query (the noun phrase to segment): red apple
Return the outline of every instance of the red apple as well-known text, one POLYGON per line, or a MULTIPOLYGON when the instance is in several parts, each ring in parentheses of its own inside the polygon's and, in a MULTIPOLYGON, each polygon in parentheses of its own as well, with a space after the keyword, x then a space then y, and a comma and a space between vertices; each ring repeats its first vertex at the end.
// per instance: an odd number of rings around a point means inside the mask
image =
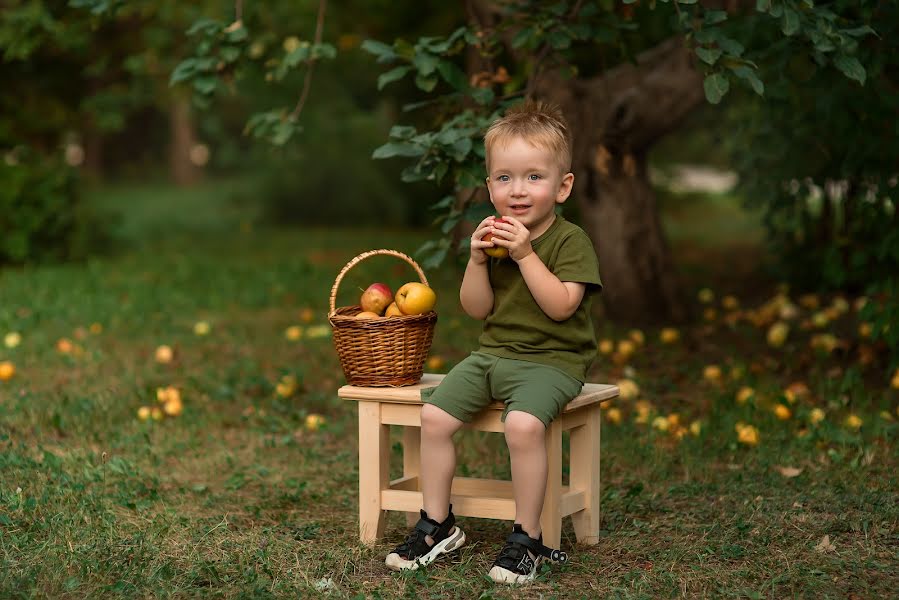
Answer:
MULTIPOLYGON (((484 252, 490 256, 496 258, 504 258, 508 256, 509 252, 507 248, 499 246, 494 246, 492 247, 484 248, 484 252)), ((493 237, 493 233, 487 233, 482 239, 485 241, 491 241, 493 237)), ((501 217, 495 218, 495 223, 505 223, 504 219, 501 217)))
POLYGON ((382 315, 387 307, 393 300, 393 292, 386 284, 380 283, 373 283, 362 294, 360 300, 360 304, 363 311, 376 313, 378 316, 382 315))
POLYGON ((399 288, 395 297, 395 302, 404 315, 414 315, 427 313, 433 309, 436 303, 436 294, 430 287, 422 283, 416 282, 411 282, 405 284, 399 288))

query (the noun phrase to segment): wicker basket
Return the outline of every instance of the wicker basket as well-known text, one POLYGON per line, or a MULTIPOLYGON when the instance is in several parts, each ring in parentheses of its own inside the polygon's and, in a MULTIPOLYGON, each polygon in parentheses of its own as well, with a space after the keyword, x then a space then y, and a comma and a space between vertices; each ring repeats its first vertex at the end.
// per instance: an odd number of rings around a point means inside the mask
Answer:
POLYGON ((375 319, 356 319, 355 315, 362 311, 359 305, 335 308, 335 299, 340 282, 346 273, 360 262, 370 257, 378 255, 389 255, 403 259, 415 269, 422 283, 429 284, 420 266, 406 254, 392 250, 381 249, 366 252, 355 257, 340 271, 331 289, 329 320, 333 329, 333 340, 348 383, 352 385, 379 387, 396 387, 416 384, 421 380, 425 360, 431 347, 437 315, 434 311, 419 315, 406 315, 375 319))

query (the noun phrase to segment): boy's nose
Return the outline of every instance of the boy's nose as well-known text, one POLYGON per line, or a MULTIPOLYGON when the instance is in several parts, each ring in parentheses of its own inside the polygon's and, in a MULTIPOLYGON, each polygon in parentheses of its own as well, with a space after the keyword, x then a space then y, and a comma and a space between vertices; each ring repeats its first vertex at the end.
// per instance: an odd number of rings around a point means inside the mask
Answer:
POLYGON ((526 192, 526 188, 525 183, 519 180, 514 180, 511 190, 511 194, 514 196, 523 196, 526 192))

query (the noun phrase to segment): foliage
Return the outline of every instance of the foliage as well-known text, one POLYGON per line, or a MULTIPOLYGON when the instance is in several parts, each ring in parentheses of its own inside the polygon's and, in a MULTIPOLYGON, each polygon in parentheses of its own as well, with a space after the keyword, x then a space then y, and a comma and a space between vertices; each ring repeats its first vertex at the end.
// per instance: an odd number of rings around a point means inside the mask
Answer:
POLYGON ((751 43, 772 49, 759 61, 768 87, 766 102, 744 97, 729 113, 725 124, 733 133, 728 145, 749 207, 762 212, 782 277, 797 287, 812 290, 841 290, 857 293, 864 292, 881 299, 867 309, 876 321, 875 334, 888 342, 899 362, 899 335, 887 332, 888 317, 897 315, 899 299, 888 292, 896 287, 899 268, 899 192, 895 159, 899 154, 899 137, 895 136, 899 99, 896 88, 899 78, 899 8, 893 3, 871 2, 840 2, 830 7, 836 13, 849 15, 865 24, 849 31, 849 35, 877 30, 876 35, 866 35, 854 51, 864 70, 837 57, 835 64, 850 77, 834 78, 819 55, 833 47, 827 40, 816 40, 815 50, 809 58, 778 52, 775 38, 757 32, 751 43))
POLYGON ((0 231, 4 232, 0 240, 0 264, 17 264, 53 260, 82 258, 106 241, 105 228, 97 228, 102 219, 80 197, 77 190, 75 173, 64 164, 20 151, 8 154, 0 165, 0 231))
MULTIPOLYGON (((761 97, 765 92, 758 62, 770 46, 745 45, 755 31, 763 31, 778 48, 779 56, 812 56, 823 68, 832 65, 847 77, 864 82, 866 71, 857 57, 859 39, 874 33, 870 27, 807 1, 759 1, 755 13, 732 15, 725 11, 709 9, 693 1, 650 3, 637 14, 629 1, 619 7, 610 2, 575 3, 503 2, 502 14, 495 28, 474 23, 443 37, 420 38, 414 45, 400 38, 391 45, 369 40, 362 46, 391 68, 380 76, 379 87, 410 76, 426 99, 405 107, 409 110, 425 108, 432 114, 431 128, 421 131, 405 125, 392 129, 389 142, 376 151, 373 157, 404 156, 416 159, 403 173, 406 180, 427 180, 439 183, 448 176, 461 203, 445 199, 435 204, 445 231, 462 219, 475 219, 485 208, 471 203, 470 189, 480 183, 483 168, 478 150, 486 125, 510 104, 533 92, 536 81, 547 69, 561 69, 574 78, 593 71, 599 74, 658 41, 659 36, 652 27, 638 28, 637 17, 645 26, 661 16, 667 23, 661 34, 683 33, 705 71, 704 92, 709 102, 717 105, 728 92, 732 81, 740 81, 761 97), (463 55, 472 50, 477 52, 483 71, 466 74, 459 67, 463 55), (597 69, 596 56, 602 57, 602 66, 597 69)), ((437 263, 446 253, 447 241, 429 243, 430 262, 437 263)))

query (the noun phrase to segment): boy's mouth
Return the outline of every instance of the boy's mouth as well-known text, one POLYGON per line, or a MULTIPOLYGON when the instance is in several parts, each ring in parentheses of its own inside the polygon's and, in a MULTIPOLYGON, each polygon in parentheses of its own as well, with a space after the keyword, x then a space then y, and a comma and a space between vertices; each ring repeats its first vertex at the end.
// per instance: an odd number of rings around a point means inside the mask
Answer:
POLYGON ((509 209, 521 211, 522 210, 526 210, 530 206, 526 204, 511 204, 509 209))

